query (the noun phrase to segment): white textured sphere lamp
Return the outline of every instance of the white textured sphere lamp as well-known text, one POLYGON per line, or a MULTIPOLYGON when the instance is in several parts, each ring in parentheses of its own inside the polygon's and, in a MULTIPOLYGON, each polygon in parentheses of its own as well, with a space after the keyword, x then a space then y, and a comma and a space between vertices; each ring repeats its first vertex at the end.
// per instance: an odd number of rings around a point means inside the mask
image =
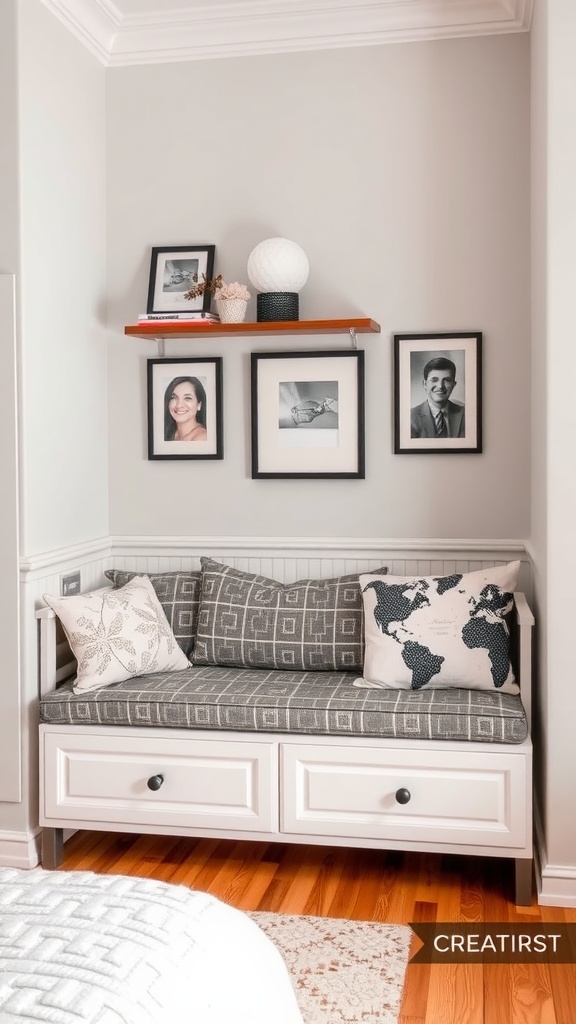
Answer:
POLYGON ((247 269, 248 277, 257 291, 257 321, 299 320, 299 292, 307 281, 309 274, 309 264, 306 254, 298 244, 282 237, 275 237, 264 240, 253 249, 248 259, 247 269))

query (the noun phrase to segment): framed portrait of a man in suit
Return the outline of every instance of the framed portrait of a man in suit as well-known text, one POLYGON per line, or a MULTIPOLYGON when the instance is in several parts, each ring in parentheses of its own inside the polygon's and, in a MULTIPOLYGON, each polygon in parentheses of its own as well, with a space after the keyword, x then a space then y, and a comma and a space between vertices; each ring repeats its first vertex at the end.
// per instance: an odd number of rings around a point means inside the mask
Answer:
POLYGON ((482 334, 477 332, 430 334, 394 334, 394 454, 427 453, 482 453, 481 384, 482 334))

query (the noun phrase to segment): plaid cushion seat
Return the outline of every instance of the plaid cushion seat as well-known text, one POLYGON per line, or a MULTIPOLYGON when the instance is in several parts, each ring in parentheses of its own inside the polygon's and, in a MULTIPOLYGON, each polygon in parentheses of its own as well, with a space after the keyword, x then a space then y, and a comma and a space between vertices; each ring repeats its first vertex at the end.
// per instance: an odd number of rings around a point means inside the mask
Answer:
POLYGON ((520 744, 527 736, 527 722, 519 695, 454 688, 428 691, 361 689, 354 687, 354 673, 264 670, 200 666, 178 671, 137 677, 87 693, 75 695, 69 682, 40 700, 40 721, 55 724, 160 727, 257 732, 365 736, 405 739, 455 740, 520 744))

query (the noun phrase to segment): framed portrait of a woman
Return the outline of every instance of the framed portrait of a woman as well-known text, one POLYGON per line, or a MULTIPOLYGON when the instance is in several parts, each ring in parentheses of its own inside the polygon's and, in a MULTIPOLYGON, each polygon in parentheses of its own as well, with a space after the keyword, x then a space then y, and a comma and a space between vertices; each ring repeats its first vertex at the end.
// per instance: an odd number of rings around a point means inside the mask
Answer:
POLYGON ((207 357, 174 360, 170 359, 147 359, 148 459, 223 459, 222 398, 222 357, 207 357))

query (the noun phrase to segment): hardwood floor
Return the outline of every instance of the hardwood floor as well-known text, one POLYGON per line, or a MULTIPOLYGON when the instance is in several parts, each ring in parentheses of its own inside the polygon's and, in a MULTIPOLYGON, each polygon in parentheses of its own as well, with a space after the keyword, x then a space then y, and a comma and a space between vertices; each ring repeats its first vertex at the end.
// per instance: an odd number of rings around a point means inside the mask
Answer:
MULTIPOLYGON (((490 858, 445 856, 247 842, 79 832, 66 843, 63 869, 153 877, 208 892, 242 910, 260 910, 405 924, 412 921, 477 922, 576 923, 576 910, 538 907, 534 897, 532 907, 516 908, 510 901, 513 890, 512 862, 490 858)), ((576 1024, 576 965, 448 965, 408 964, 400 1024, 576 1024)))

